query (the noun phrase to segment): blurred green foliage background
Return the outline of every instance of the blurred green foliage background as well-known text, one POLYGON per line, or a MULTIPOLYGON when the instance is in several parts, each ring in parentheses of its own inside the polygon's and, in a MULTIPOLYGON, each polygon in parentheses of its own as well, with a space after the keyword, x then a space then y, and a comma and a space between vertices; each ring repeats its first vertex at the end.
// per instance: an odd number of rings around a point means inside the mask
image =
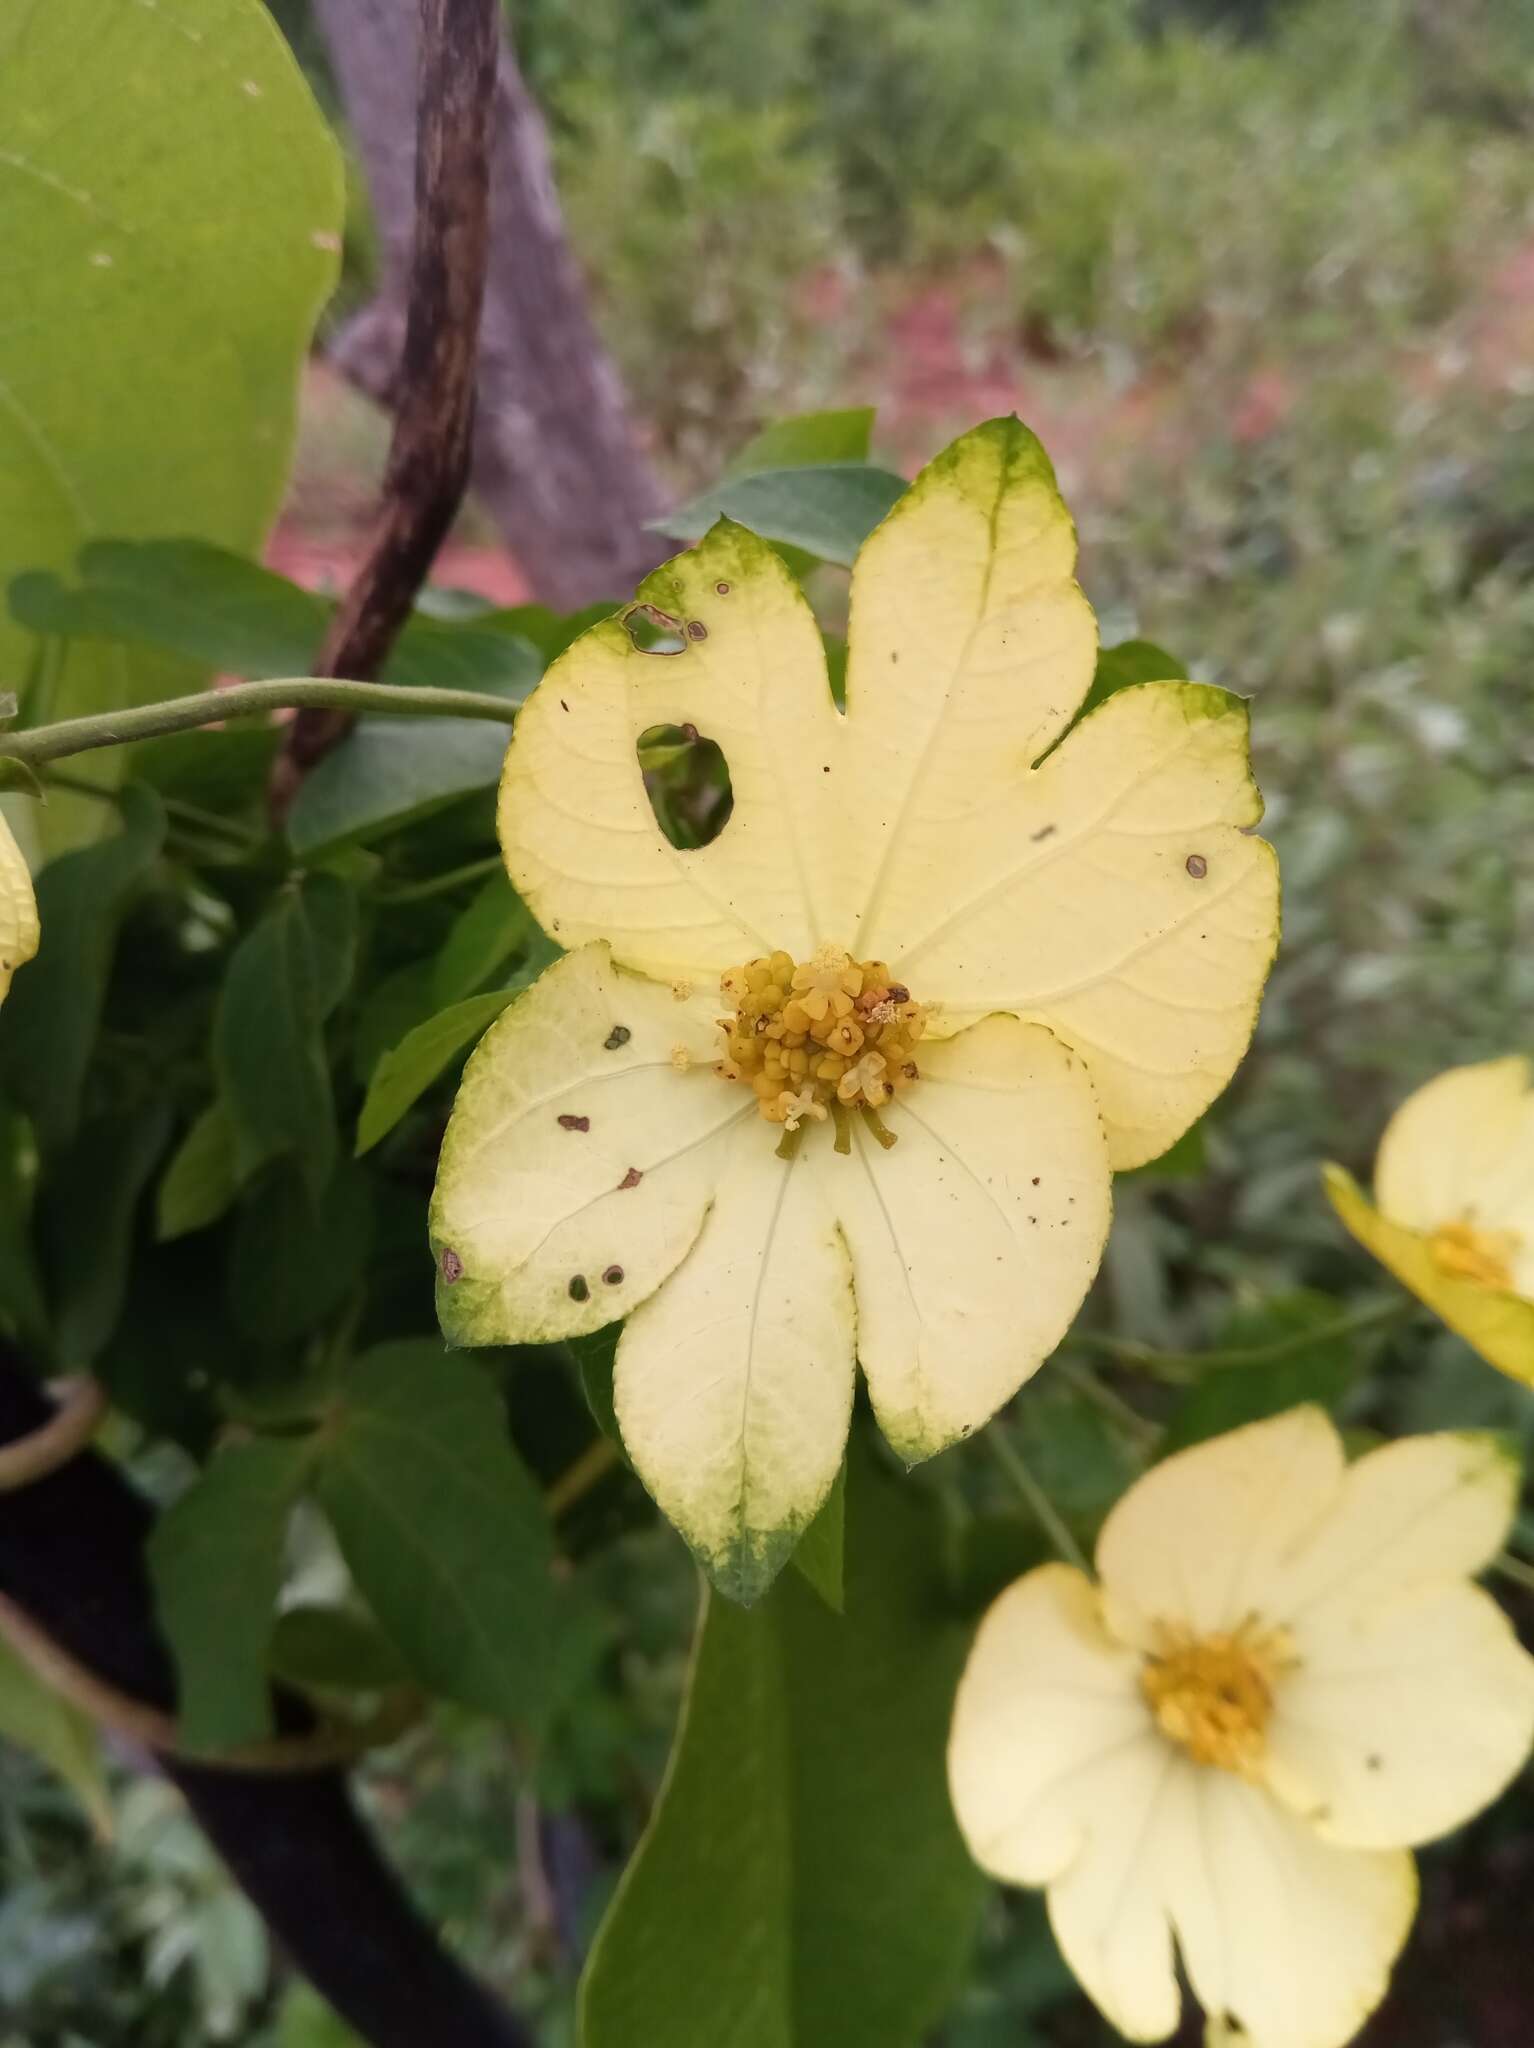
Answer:
MULTIPOLYGON (((1257 1345, 1390 1293, 1335 1227, 1316 1186, 1323 1156, 1365 1172, 1388 1107, 1440 1067, 1534 1044, 1534 15, 1528 0, 1246 0, 779 0, 528 0, 516 10, 520 53, 554 127, 561 191, 601 316, 656 455, 679 491, 709 480, 763 418, 820 405, 876 403, 878 452, 905 469, 978 417, 1015 407, 1049 446, 1083 533, 1083 578, 1110 642, 1139 634, 1175 651, 1192 672, 1253 696, 1256 762, 1286 880, 1285 940, 1254 1052, 1203 1131, 1203 1165, 1125 1180, 1094 1317, 1108 1344, 1257 1345)), ((679 1544, 647 1521, 595 1555, 590 1588, 605 1684, 582 1692, 532 1787, 495 1726, 447 1711, 366 1774, 366 1798, 421 1900, 469 1956, 541 2016, 549 2048, 571 2042, 572 1941, 593 1924, 658 1781, 679 1689, 693 1583, 679 1544), (569 1866, 582 1928, 565 1928, 548 1873, 569 1866), (563 1833, 546 1818, 579 1802, 587 1827, 563 1833)), ((0 1751, 0 2048, 335 2048, 344 2038, 312 1998, 271 1971, 261 1930, 160 1786, 122 1774, 112 1846, 93 1842, 68 1799, 24 1759, 0 1751)), ((1534 1807, 1526 1787, 1464 1841, 1433 1853, 1406 1995, 1363 2036, 1381 2048, 1503 2047, 1485 2016, 1522 1952, 1501 1900, 1534 1877, 1534 1807), (1452 1943, 1458 1991, 1436 1970, 1452 1943)), ((1322 1393, 1359 1427, 1492 1423, 1534 1439, 1534 1402, 1421 1323, 1311 1359, 1287 1398, 1322 1393)), ((1110 2039, 1073 1992, 1031 1900, 996 1905, 982 1957, 941 2048, 1063 2048, 1110 2039)), ((1051 1369, 1017 1406, 1019 1437, 1062 1511, 1088 1528, 1133 1470, 1112 1415, 1051 1369)), ((329 382, 312 390, 288 529, 322 534, 366 502, 383 430, 329 382)), ((975 1599, 1024 1561, 1003 1531, 991 1556, 972 1539, 975 1599)), ((638 1518, 622 1500, 591 1509, 602 1538, 638 1518)), ((369 235, 358 212, 349 291, 363 288, 369 235)))

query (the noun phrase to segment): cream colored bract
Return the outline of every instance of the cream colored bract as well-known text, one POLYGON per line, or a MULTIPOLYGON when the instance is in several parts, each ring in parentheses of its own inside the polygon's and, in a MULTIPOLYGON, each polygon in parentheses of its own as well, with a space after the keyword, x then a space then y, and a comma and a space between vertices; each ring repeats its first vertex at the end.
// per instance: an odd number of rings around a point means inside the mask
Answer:
POLYGON ((1376 1162, 1373 1206, 1341 1166, 1325 1168, 1326 1190, 1342 1222, 1363 1245, 1488 1361, 1513 1377, 1534 1385, 1534 1067, 1517 1056, 1448 1070, 1407 1098, 1386 1127, 1376 1162))
POLYGON ((591 628, 554 664, 521 713, 503 777, 499 827, 512 880, 567 955, 497 1021, 470 1063, 443 1149, 432 1219, 443 1329, 454 1343, 542 1342, 629 1318, 616 1358, 616 1411, 634 1466, 722 1587, 742 1598, 760 1592, 828 1493, 841 1459, 858 1360, 885 1435, 908 1462, 929 1456, 984 1422, 1062 1338, 1096 1269, 1109 1223, 1110 1173, 1163 1152, 1222 1090, 1248 1042, 1277 933, 1277 877, 1248 764, 1246 708, 1223 691, 1184 681, 1124 689, 1067 733, 1095 671, 1096 626, 1074 578, 1075 536, 1040 445, 1013 419, 970 432, 924 471, 865 545, 853 572, 846 714, 831 699, 820 633, 802 592, 774 549, 728 520, 645 582, 639 603, 675 627, 679 652, 641 651, 621 615, 591 628), (730 821, 709 847, 679 852, 657 828, 636 758, 639 737, 657 725, 692 725, 723 749, 734 793, 730 821), (784 1030, 782 1058, 730 1060, 722 1015, 734 1030, 784 1030), (852 1030, 827 1038, 820 999, 848 1004, 852 1030))
POLYGON ((1465 1434, 1406 1439, 1346 1466, 1337 1433, 1321 1411, 1303 1408, 1172 1456, 1129 1490, 1108 1518, 1097 1549, 1098 1584, 1065 1565, 1036 1569, 1005 1592, 984 1619, 956 1700, 949 1774, 958 1819, 977 1861, 1006 1882, 1047 1887, 1050 1919, 1067 1960, 1108 2019, 1132 2040, 1160 2040, 1179 2023, 1174 1945, 1202 2006, 1249 2048, 1340 2048, 1379 2003, 1416 1908, 1413 1846, 1453 1829, 1496 1797, 1525 1760, 1534 1736, 1534 1664, 1489 1596, 1469 1582, 1500 1547, 1518 1501, 1519 1470, 1494 1438, 1465 1434), (1165 1686, 1169 1648, 1185 1660, 1175 1688, 1165 1686))
POLYGON ((0 815, 0 1002, 7 995, 14 971, 34 957, 41 939, 35 896, 28 865, 4 817, 0 815))

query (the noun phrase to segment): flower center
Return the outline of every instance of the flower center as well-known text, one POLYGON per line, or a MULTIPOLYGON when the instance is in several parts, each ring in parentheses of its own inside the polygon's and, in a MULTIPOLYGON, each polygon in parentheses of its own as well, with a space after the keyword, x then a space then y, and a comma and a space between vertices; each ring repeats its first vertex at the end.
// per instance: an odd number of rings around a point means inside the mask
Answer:
POLYGON ((1470 1281, 1491 1288, 1509 1290, 1513 1285, 1512 1262, 1521 1248, 1520 1238, 1514 1233, 1503 1230, 1489 1230, 1461 1221, 1440 1226, 1430 1236, 1429 1247, 1432 1258, 1442 1272, 1451 1277, 1470 1281))
POLYGON ((1263 1753, 1276 1676, 1289 1659, 1282 1636, 1244 1623, 1239 1630, 1196 1638, 1184 1629, 1163 1626, 1163 1649, 1146 1660, 1141 1673, 1141 1689, 1163 1733, 1184 1748, 1195 1762, 1251 1776, 1263 1753))
POLYGON ((850 1112, 858 1111, 882 1146, 896 1142, 878 1114, 881 1107, 920 1078, 914 1050, 925 1026, 924 1012, 882 961, 858 962, 842 949, 827 945, 804 963, 780 951, 727 971, 720 984, 732 1014, 718 1019, 727 1042, 715 1072, 754 1091, 762 1118, 785 1127, 779 1153, 791 1158, 807 1123, 832 1121, 837 1152, 850 1152, 850 1112))

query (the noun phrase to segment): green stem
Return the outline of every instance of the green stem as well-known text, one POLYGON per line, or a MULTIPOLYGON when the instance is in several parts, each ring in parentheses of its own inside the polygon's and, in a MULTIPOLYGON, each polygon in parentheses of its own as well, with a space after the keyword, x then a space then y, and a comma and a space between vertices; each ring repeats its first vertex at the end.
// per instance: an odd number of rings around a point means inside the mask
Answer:
POLYGON ((999 1463, 1048 1537, 1058 1556, 1089 1575, 1091 1569, 1085 1554, 1057 1509, 1008 1438, 1001 1421, 994 1421, 985 1431, 985 1439, 999 1463))
POLYGON ((1534 1592, 1534 1566, 1511 1553, 1504 1551, 1492 1559, 1491 1570, 1526 1591, 1534 1592))
POLYGON ((483 879, 504 869, 503 856, 497 853, 465 864, 439 875, 379 892, 374 899, 378 903, 391 906, 424 900, 453 890, 466 883, 483 879))
POLYGON ((1145 1345, 1088 1332, 1072 1333, 1071 1344, 1122 1365, 1179 1385, 1207 1370, 1266 1366, 1300 1354, 1320 1343, 1390 1327, 1403 1321, 1416 1312, 1416 1302, 1399 1299, 1265 1345, 1194 1352, 1162 1351, 1145 1345))
POLYGON ((455 717, 513 724, 517 707, 509 699, 468 691, 364 683, 325 678, 298 678, 244 683, 115 712, 73 719, 20 732, 0 732, 0 758, 11 758, 32 765, 107 746, 129 743, 227 720, 287 709, 330 708, 361 713, 455 717))
POLYGON ((1052 1365, 1081 1395, 1118 1426, 1143 1449, 1150 1450, 1163 1435, 1163 1426, 1142 1415, 1115 1390, 1104 1383, 1089 1367, 1062 1355, 1057 1355, 1052 1365))

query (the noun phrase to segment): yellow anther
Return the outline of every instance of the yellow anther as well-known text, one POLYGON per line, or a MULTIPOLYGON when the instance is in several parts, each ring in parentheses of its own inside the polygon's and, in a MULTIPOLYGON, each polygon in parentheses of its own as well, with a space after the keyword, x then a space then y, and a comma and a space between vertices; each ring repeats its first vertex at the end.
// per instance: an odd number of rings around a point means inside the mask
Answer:
MULTIPOLYGON (((829 1113, 837 1125, 837 1150, 846 1151, 851 1141, 845 1111, 854 1108, 870 1114, 919 1077, 912 1051, 924 1028, 924 1013, 883 962, 856 962, 842 949, 826 946, 807 962, 797 964, 781 950, 744 963, 721 976, 721 988, 730 1013, 718 1019, 724 1042, 716 1073, 752 1087, 762 1117, 781 1125, 796 1142, 802 1124, 825 1121, 829 1113)), ((894 1143, 894 1136, 880 1123, 880 1143, 894 1143)))
POLYGON ((1440 1270, 1451 1277, 1466 1280, 1489 1288, 1507 1290, 1513 1286, 1513 1263, 1521 1249, 1521 1239, 1511 1231, 1486 1229, 1461 1221, 1441 1226, 1430 1235, 1429 1250, 1440 1270))
POLYGON ((1196 1762, 1252 1777, 1263 1757, 1275 1681, 1292 1659, 1283 1635, 1248 1622, 1233 1632, 1196 1637, 1183 1628, 1162 1626, 1162 1649, 1144 1662, 1140 1688, 1162 1731, 1196 1762))

